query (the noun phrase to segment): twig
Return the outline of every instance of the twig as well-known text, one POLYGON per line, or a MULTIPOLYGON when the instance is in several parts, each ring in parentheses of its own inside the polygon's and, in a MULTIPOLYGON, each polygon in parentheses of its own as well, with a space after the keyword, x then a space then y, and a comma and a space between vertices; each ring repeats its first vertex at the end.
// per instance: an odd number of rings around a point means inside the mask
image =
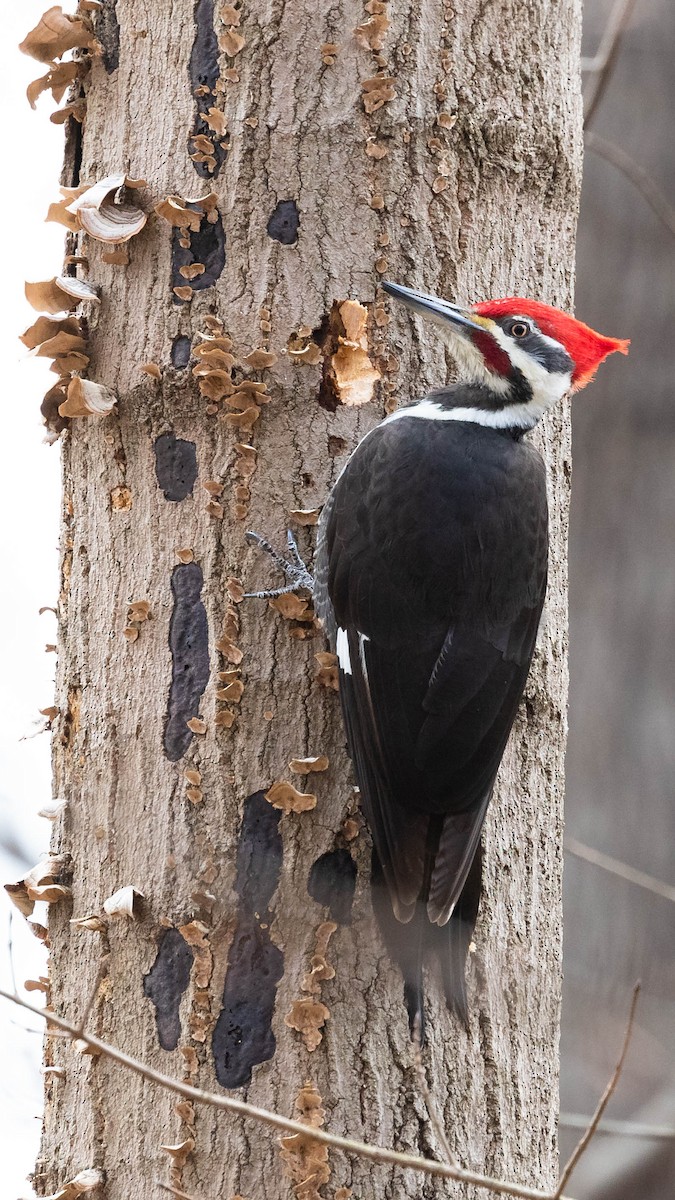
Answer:
POLYGON ((615 4, 602 37, 597 55, 586 64, 586 69, 595 76, 585 108, 584 121, 585 128, 589 126, 603 96, 612 74, 619 53, 621 40, 630 20, 636 0, 616 0, 615 4))
POLYGON ((457 1160, 450 1147, 444 1127, 427 1083, 423 1065, 419 1036, 415 1036, 414 1046, 414 1062, 419 1088, 425 1103, 430 1121, 435 1131, 439 1144, 447 1162, 454 1166, 458 1166, 457 1160))
POLYGON ((630 1008, 620 1055, 613 1073, 601 1097, 591 1121, 571 1155, 561 1174, 553 1200, 562 1200, 563 1190, 576 1165, 598 1128, 601 1119, 608 1103, 617 1085, 625 1060, 632 1034, 637 1003, 641 985, 639 981, 634 985, 630 1008))
POLYGON ((666 884, 655 878, 588 846, 583 843, 571 838, 565 838, 565 849, 574 856, 580 858, 670 901, 675 903, 675 887, 666 884))
MULTIPOLYGON (((675 1141, 675 1127, 661 1126, 637 1123, 632 1121, 613 1119, 606 1119, 601 1122, 597 1129, 597 1133, 632 1138, 660 1141, 675 1141)), ((582 1114, 561 1113, 559 1120, 559 1127, 581 1129, 586 1129, 589 1124, 590 1118, 582 1114)))
POLYGON ((177 1197, 181 1200, 195 1200, 194 1197, 170 1184, 156 1178, 153 1182, 157 1186, 177 1197))
POLYGON ((675 210, 647 172, 629 155, 620 147, 592 132, 587 132, 585 139, 586 147, 612 164, 632 182, 655 214, 670 233, 675 237, 675 210))
POLYGON ((0 989, 0 996, 36 1014, 74 1038, 79 1038, 108 1058, 119 1063, 136 1074, 194 1102, 237 1114, 247 1119, 326 1144, 349 1155, 379 1163, 386 1163, 405 1169, 456 1180, 504 1195, 516 1197, 526 1200, 569 1200, 558 1190, 555 1194, 489 1177, 452 1165, 354 1140, 314 1128, 232 1097, 210 1093, 173 1079, 140 1062, 91 1034, 80 1031, 64 1019, 51 1012, 48 1013, 17 996, 0 989))

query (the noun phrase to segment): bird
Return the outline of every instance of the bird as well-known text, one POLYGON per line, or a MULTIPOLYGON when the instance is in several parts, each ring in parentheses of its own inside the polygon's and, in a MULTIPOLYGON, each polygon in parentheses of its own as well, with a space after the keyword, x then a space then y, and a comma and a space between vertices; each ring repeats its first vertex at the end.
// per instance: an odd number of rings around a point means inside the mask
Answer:
POLYGON ((383 291, 435 326, 457 365, 457 380, 395 409, 360 440, 331 490, 319 520, 313 577, 307 572, 291 539, 292 564, 276 557, 290 581, 286 590, 311 585, 315 610, 338 660, 339 692, 346 740, 372 841, 372 902, 385 945, 402 972, 410 1033, 425 1042, 423 969, 431 956, 439 959, 446 1005, 468 1029, 466 960, 478 915, 482 872, 481 833, 500 764, 529 673, 546 593, 548 560, 548 515, 545 462, 526 436, 553 405, 589 384, 601 362, 614 351, 627 353, 629 341, 602 336, 567 313, 536 300, 512 296, 463 306, 387 281, 383 291))

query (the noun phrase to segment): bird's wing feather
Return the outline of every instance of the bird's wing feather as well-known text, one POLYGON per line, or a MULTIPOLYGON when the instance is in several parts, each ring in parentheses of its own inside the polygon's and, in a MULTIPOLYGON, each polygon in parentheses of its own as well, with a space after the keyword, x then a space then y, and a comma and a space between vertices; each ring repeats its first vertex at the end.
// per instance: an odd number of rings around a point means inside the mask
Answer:
POLYGON ((348 743, 373 839, 399 919, 407 919, 417 898, 427 897, 430 920, 443 924, 459 896, 476 852, 488 800, 527 675, 546 585, 546 518, 542 463, 524 449, 518 464, 526 477, 519 491, 504 469, 502 445, 487 441, 495 461, 481 462, 483 491, 476 497, 474 442, 459 427, 423 430, 428 446, 415 439, 416 462, 411 463, 402 420, 369 435, 348 464, 322 515, 317 556, 316 609, 330 631, 344 630, 349 662, 342 665, 340 687, 348 743), (495 572, 495 555, 512 546, 495 572))

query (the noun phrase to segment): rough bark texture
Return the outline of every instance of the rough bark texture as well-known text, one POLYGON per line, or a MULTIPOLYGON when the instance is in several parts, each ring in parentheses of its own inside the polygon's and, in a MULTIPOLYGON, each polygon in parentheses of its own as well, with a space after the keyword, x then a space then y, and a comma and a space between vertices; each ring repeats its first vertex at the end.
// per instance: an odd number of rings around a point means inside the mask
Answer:
MULTIPOLYGON (((346 455, 389 406, 446 379, 450 365, 434 335, 396 311, 387 325, 374 312, 378 273, 467 300, 515 292, 569 305, 581 151, 578 69, 580 14, 578 0, 444 4, 439 0, 396 0, 366 9, 359 0, 323 7, 248 0, 235 31, 247 41, 235 57, 214 58, 209 29, 227 30, 206 0, 118 1, 102 26, 107 56, 89 74, 81 176, 86 182, 120 169, 147 179, 146 207, 171 193, 198 197, 215 188, 225 239, 226 263, 217 281, 180 304, 172 292, 172 233, 157 217, 133 242, 127 268, 102 263, 101 244, 88 240, 89 277, 102 285, 102 302, 91 333, 92 377, 117 392, 117 415, 74 421, 64 439, 63 582, 55 754, 57 788, 70 802, 55 831, 55 845, 72 856, 73 905, 51 908, 53 1000, 63 1014, 80 1013, 107 950, 110 964, 90 1017, 94 1031, 164 1070, 214 1089, 243 1079, 247 1098, 291 1116, 305 1081, 317 1087, 330 1129, 422 1152, 437 1152, 414 1073, 400 978, 385 957, 370 915, 368 834, 343 824, 358 809, 334 692, 314 681, 321 634, 301 640, 297 624, 255 600, 237 606, 244 690, 232 728, 216 726, 218 673, 233 666, 216 648, 226 622, 229 576, 260 587, 272 569, 245 545, 247 527, 281 541, 291 510, 320 506, 346 455), (324 331, 333 300, 370 304, 369 354, 383 377, 370 404, 331 411, 319 404, 322 367, 296 364, 283 352, 299 327, 324 331), (244 372, 267 382, 271 396, 249 438, 209 412, 183 360, 209 312, 221 316, 237 359, 264 345, 279 356, 270 370, 244 372), (326 876, 343 881, 328 958, 335 970, 316 996, 330 1012, 313 1051, 284 1019, 300 998, 323 921, 326 876), (227 114, 232 144, 218 159, 215 181, 188 157, 188 138, 213 103, 227 114), (113 917, 104 936, 68 925, 127 883, 144 892, 137 921, 113 917), (234 443, 251 440, 258 454, 247 519, 235 518, 234 443), (279 778, 319 796, 315 810, 280 815, 261 795, 279 778), (379 56, 354 34, 380 6, 390 21, 379 56), (379 70, 394 80, 392 97, 368 114, 361 86, 379 70), (320 753, 331 760, 327 772, 303 778, 287 771, 290 758, 320 753), (145 599, 151 608, 135 642, 124 637, 129 603, 145 599), (222 481, 223 519, 208 513, 205 481, 222 481), (202 76, 225 90, 196 102, 192 89, 202 76), (201 801, 188 799, 185 769, 199 770, 201 801), (138 373, 149 360, 162 366, 160 382, 138 373), (184 722, 199 713, 207 732, 193 735, 184 722), (180 564, 175 549, 192 548, 195 562, 180 564), (352 859, 358 868, 351 910, 352 859)), ((551 583, 541 644, 488 823, 485 893, 470 974, 472 1021, 469 1036, 445 1013, 435 978, 428 981, 429 1039, 424 1065, 457 1155, 467 1165, 534 1184, 550 1184, 556 1165, 557 1057, 561 957, 560 857, 566 691, 566 547, 569 453, 567 414, 556 412, 538 437, 552 481, 551 583)), ((207 1200, 241 1194, 248 1200, 333 1197, 341 1185, 374 1199, 445 1195, 441 1184, 333 1156, 313 1187, 299 1184, 310 1168, 285 1157, 270 1134, 184 1105, 55 1039, 47 1041, 49 1062, 65 1066, 65 1077, 49 1076, 44 1142, 35 1183, 46 1194, 86 1165, 106 1171, 105 1200, 156 1196, 158 1175, 207 1200), (160 1147, 195 1140, 183 1166, 160 1147)), ((300 539, 311 554, 311 528, 300 539)))

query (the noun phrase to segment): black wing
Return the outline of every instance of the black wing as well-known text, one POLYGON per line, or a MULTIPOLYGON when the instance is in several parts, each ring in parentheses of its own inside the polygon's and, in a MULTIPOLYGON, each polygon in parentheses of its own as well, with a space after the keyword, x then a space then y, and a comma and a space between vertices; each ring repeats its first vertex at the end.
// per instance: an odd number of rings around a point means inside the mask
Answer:
POLYGON ((495 431, 463 423, 401 418, 378 427, 360 444, 332 492, 322 517, 317 557, 315 602, 340 659, 340 690, 347 738, 375 847, 398 921, 411 921, 419 902, 425 903, 429 920, 442 926, 449 920, 476 856, 487 805, 529 669, 546 586, 547 518, 544 466, 534 450, 495 431))

